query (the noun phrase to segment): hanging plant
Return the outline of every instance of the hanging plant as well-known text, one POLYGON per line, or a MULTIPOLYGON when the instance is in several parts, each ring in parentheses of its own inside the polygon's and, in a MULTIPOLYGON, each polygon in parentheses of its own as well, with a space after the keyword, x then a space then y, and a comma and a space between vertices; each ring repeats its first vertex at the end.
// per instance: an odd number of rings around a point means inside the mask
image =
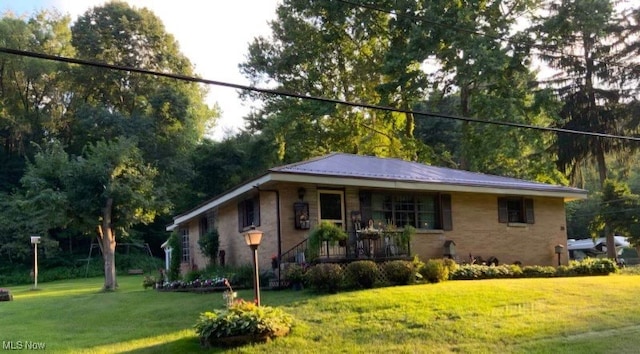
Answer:
POLYGON ((317 252, 321 246, 323 241, 327 241, 331 245, 335 245, 339 241, 346 241, 348 237, 347 233, 340 227, 331 222, 327 221, 322 221, 319 225, 314 228, 309 235, 309 247, 312 252, 317 252))

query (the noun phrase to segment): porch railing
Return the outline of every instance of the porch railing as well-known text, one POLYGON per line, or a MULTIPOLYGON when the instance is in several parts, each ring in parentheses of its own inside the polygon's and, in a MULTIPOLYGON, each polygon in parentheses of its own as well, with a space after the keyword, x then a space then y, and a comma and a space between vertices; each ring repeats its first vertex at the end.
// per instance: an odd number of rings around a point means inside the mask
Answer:
POLYGON ((308 239, 303 240, 281 255, 280 262, 291 263, 332 262, 348 262, 357 260, 368 259, 378 261, 383 261, 389 259, 405 258, 411 255, 410 246, 410 242, 402 242, 397 235, 390 233, 381 233, 377 235, 358 235, 352 231, 344 245, 336 244, 323 243, 318 252, 308 252, 308 239), (317 257, 313 259, 308 259, 310 254, 316 253, 317 257))

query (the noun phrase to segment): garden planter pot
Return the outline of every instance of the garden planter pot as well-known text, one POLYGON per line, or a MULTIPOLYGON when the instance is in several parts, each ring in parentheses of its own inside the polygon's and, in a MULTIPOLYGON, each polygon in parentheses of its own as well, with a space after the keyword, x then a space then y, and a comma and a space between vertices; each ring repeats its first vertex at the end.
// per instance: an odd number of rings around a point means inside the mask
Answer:
POLYGON ((257 335, 253 334, 232 336, 227 337, 209 338, 200 337, 200 345, 206 348, 211 347, 229 347, 240 346, 245 344, 254 343, 260 343, 269 341, 271 339, 284 336, 288 334, 290 330, 289 328, 284 328, 277 332, 270 335, 266 334, 262 335, 257 335))

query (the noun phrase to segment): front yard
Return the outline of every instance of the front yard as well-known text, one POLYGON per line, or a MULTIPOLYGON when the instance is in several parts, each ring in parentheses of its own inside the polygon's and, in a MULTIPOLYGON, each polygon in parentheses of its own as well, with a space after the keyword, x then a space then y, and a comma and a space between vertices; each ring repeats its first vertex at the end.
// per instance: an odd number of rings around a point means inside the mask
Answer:
MULTIPOLYGON (((432 352, 633 352, 640 343, 640 309, 636 296, 640 291, 640 275, 612 275, 592 277, 463 281, 383 288, 330 295, 318 295, 303 291, 263 291, 262 304, 281 307, 296 318, 296 325, 290 335, 265 344, 237 348, 236 352, 256 353, 275 352, 317 353, 322 352, 354 352, 363 353, 387 351, 427 353, 432 352)), ((101 293, 102 279, 97 278, 40 284, 41 290, 32 292, 28 286, 10 287, 15 301, 0 303, 2 330, 0 337, 6 347, 11 344, 44 343, 49 352, 188 352, 201 351, 192 327, 201 312, 224 306, 221 294, 166 293, 142 289, 142 276, 119 277, 120 291, 113 293, 101 293)), ((251 299, 252 290, 239 291, 239 298, 251 299)))

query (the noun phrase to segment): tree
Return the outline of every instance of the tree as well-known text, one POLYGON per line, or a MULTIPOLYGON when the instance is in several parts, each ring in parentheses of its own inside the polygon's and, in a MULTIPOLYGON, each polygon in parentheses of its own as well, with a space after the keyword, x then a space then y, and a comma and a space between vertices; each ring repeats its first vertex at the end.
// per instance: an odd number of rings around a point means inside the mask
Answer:
POLYGON ((27 192, 26 199, 33 207, 38 206, 47 217, 48 229, 59 227, 68 227, 71 221, 81 230, 94 230, 99 238, 104 260, 105 279, 104 290, 113 290, 117 287, 115 261, 116 234, 126 235, 128 229, 138 223, 150 223, 159 212, 166 212, 167 203, 154 187, 154 179, 158 172, 144 162, 140 151, 133 140, 121 138, 111 141, 102 141, 87 146, 83 156, 71 159, 58 143, 46 150, 37 154, 33 162, 29 164, 25 176, 22 180, 23 187, 27 192), (55 175, 51 177, 51 171, 56 171, 55 175))
MULTIPOLYGON (((17 186, 24 170, 25 157, 33 157, 33 148, 30 143, 39 143, 66 131, 68 127, 65 96, 69 87, 68 74, 69 68, 68 64, 4 54, 0 54, 0 161, 3 167, 0 171, 0 190, 10 191, 17 186)), ((71 33, 69 29, 69 17, 50 12, 42 11, 27 20, 15 18, 9 15, 0 18, 0 42, 4 47, 45 53, 54 55, 73 56, 74 51, 71 45, 71 33)))
MULTIPOLYGON (((559 111, 560 121, 556 124, 562 128, 620 135, 624 135, 631 128, 632 116, 624 103, 628 98, 623 88, 627 75, 622 74, 618 64, 625 47, 620 45, 625 36, 635 37, 632 33, 623 34, 625 27, 614 7, 614 1, 610 0, 576 1, 572 0, 549 1, 544 14, 537 19, 536 33, 537 37, 536 47, 541 50, 540 58, 553 69, 557 70, 556 74, 544 81, 546 85, 554 90, 559 100, 564 103, 559 111)), ((597 167, 601 186, 608 177, 607 154, 627 154, 632 147, 624 142, 611 139, 559 133, 556 144, 559 168, 568 174, 574 184, 579 184, 582 166, 593 161, 597 167)))
MULTIPOLYGON (((242 71, 254 83, 275 83, 278 90, 351 101, 377 103, 381 101, 380 84, 387 81, 382 68, 384 58, 388 50, 387 25, 390 15, 372 11, 345 3, 326 0, 316 1, 286 0, 278 7, 276 20, 271 23, 272 37, 258 37, 250 44, 248 58, 241 66, 242 71)), ((249 95, 248 97, 261 99, 265 104, 248 118, 248 130, 253 133, 259 132, 276 142, 278 156, 281 161, 295 161, 332 151, 415 158, 415 148, 413 140, 413 122, 407 116, 326 103, 269 95, 249 95)))
MULTIPOLYGON (((135 137, 145 160, 153 163, 158 169, 158 185, 163 188, 178 208, 184 208, 194 203, 189 188, 184 182, 193 167, 188 164, 191 154, 203 137, 206 129, 214 124, 219 114, 217 107, 209 108, 205 102, 206 90, 198 84, 136 73, 81 66, 73 72, 77 84, 72 96, 71 108, 78 118, 73 128, 73 140, 68 143, 72 152, 78 153, 87 143, 94 143, 102 138, 109 140, 117 136, 135 137), (90 136, 84 133, 91 130, 90 136)), ((80 58, 112 64, 190 76, 194 75, 192 63, 179 51, 179 47, 174 37, 166 32, 161 20, 146 8, 136 9, 123 2, 110 2, 89 10, 79 17, 72 27, 72 42, 80 58)))
POLYGON ((631 232, 636 231, 640 223, 640 218, 637 213, 640 208, 640 196, 631 193, 629 187, 625 184, 608 179, 605 182, 599 199, 600 203, 599 214, 592 221, 590 227, 594 236, 604 232, 607 240, 607 256, 613 259, 617 258, 614 240, 614 235, 619 234, 631 236, 635 243, 638 243, 638 235, 631 232))

